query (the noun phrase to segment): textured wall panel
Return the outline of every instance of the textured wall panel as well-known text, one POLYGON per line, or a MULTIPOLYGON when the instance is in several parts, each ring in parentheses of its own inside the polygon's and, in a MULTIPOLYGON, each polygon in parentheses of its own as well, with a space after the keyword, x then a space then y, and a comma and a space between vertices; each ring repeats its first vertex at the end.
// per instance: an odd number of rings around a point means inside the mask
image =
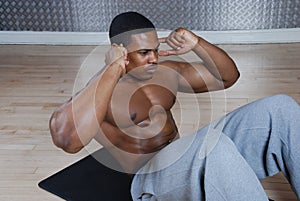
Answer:
POLYGON ((71 3, 67 0, 9 0, 5 1, 1 0, 0 5, 0 30, 11 31, 27 30, 40 31, 73 31, 73 24, 71 10, 71 3))
POLYGON ((110 22, 115 15, 122 12, 131 10, 140 12, 150 18, 159 29, 173 29, 179 26, 183 26, 193 30, 238 30, 261 29, 300 28, 300 0, 183 0, 122 0, 0 0, 0 30, 13 30, 50 31, 107 31, 110 22))

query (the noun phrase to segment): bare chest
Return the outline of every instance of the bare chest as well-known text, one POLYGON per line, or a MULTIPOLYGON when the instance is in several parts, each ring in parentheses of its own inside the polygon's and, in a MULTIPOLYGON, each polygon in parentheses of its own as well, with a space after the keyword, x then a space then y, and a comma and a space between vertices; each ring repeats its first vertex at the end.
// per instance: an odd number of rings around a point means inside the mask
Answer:
POLYGON ((132 84, 118 84, 114 91, 111 99, 110 106, 107 113, 106 120, 115 126, 125 128, 133 125, 133 124, 137 125, 145 121, 149 120, 151 115, 157 115, 154 113, 161 113, 165 111, 169 111, 175 103, 176 99, 177 88, 177 84, 176 80, 170 80, 157 83, 150 82, 142 85, 132 84), (160 109, 156 110, 158 105, 160 109))

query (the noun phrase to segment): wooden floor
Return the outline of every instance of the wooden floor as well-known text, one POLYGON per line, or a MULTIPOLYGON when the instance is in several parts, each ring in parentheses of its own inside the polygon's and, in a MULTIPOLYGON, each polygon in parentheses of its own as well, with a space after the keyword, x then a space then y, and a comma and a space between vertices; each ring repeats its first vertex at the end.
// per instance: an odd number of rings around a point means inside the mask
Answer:
MULTIPOLYGON (((41 46, 19 45, 1 45, 0 50, 0 191, 0 200, 15 201, 49 200, 53 201, 61 199, 38 188, 37 183, 41 180, 74 162, 88 154, 98 146, 94 143, 88 148, 75 155, 67 154, 53 146, 48 129, 48 120, 53 110, 64 101, 69 98, 72 93, 82 86, 91 75, 103 66, 103 55, 108 47, 80 46, 41 46)), ((196 129, 213 119, 242 105, 263 97, 280 93, 288 94, 294 98, 300 103, 300 44, 290 44, 238 45, 222 45, 221 47, 227 51, 237 63, 241 73, 241 78, 233 87, 223 92, 217 92, 209 94, 198 95, 196 99, 200 104, 199 108, 200 114, 195 112, 194 97, 181 94, 173 110, 176 120, 180 125, 180 131, 184 134, 196 129), (213 115, 210 108, 214 110, 213 115)), ((282 175, 278 174, 262 181, 264 187, 268 195, 276 201, 288 201, 297 200, 289 185, 282 175)), ((187 55, 181 59, 193 60, 192 56, 187 55)))

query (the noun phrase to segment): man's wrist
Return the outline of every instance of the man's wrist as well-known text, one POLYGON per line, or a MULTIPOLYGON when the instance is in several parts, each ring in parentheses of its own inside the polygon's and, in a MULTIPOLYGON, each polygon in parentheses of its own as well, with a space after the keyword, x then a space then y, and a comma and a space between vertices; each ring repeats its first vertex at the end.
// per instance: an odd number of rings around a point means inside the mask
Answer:
POLYGON ((198 36, 196 36, 197 38, 197 42, 193 48, 192 49, 194 52, 196 50, 198 46, 202 46, 201 45, 202 38, 198 36))
POLYGON ((123 76, 124 72, 123 68, 122 68, 121 64, 118 63, 120 62, 116 62, 116 61, 114 62, 108 66, 107 70, 111 77, 117 79, 121 78, 123 76))

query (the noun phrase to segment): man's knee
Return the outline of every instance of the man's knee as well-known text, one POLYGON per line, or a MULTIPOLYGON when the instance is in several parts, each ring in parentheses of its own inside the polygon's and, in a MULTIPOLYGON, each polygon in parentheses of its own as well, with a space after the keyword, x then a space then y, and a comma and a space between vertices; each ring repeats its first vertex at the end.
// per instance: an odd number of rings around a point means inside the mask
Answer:
POLYGON ((297 102, 291 97, 287 95, 283 94, 279 94, 277 95, 271 96, 265 99, 266 104, 267 108, 268 106, 275 109, 286 109, 290 110, 292 108, 297 107, 299 106, 297 102))
POLYGON ((273 100, 279 103, 293 103, 294 105, 295 101, 292 97, 291 97, 285 94, 276 94, 278 95, 271 96, 272 100, 273 100))

